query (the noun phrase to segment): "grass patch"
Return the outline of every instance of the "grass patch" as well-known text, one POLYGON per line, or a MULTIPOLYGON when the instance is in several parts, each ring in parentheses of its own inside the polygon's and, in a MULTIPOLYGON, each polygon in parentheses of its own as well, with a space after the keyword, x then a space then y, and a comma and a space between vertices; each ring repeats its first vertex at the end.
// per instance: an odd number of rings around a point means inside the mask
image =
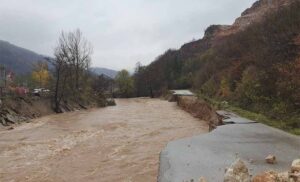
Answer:
POLYGON ((300 135, 300 128, 292 128, 288 126, 286 125, 288 124, 285 124, 290 122, 286 120, 277 120, 271 119, 268 117, 262 114, 258 113, 256 113, 242 109, 238 107, 232 106, 227 106, 229 107, 225 110, 233 111, 232 112, 236 113, 241 116, 258 122, 274 127, 296 135, 300 135))
POLYGON ((287 125, 289 124, 286 123, 292 123, 292 119, 278 120, 272 119, 263 114, 259 113, 257 113, 243 109, 242 108, 231 105, 227 102, 223 101, 219 101, 215 99, 209 98, 205 96, 201 95, 198 95, 199 98, 203 99, 209 103, 215 108, 219 110, 225 110, 233 112, 241 116, 242 117, 252 120, 271 126, 285 131, 292 134, 296 135, 300 135, 300 128, 293 128, 287 125))

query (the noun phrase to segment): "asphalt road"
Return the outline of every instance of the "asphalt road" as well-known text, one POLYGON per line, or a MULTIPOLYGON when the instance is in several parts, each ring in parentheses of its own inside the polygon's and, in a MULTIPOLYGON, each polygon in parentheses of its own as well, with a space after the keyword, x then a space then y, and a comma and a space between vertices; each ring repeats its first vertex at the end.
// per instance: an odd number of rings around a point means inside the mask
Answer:
POLYGON ((269 169, 280 171, 287 171, 293 160, 300 157, 300 137, 289 134, 284 132, 256 122, 242 118, 229 113, 227 121, 238 124, 233 124, 221 126, 209 134, 202 135, 170 142, 161 153, 160 157, 159 182, 178 182, 195 180, 196 182, 201 177, 205 177, 209 182, 223 181, 225 169, 231 165, 237 157, 242 159, 246 164, 249 169, 251 174, 255 174, 269 169), (277 158, 277 164, 272 165, 265 163, 265 157, 273 153, 277 158))

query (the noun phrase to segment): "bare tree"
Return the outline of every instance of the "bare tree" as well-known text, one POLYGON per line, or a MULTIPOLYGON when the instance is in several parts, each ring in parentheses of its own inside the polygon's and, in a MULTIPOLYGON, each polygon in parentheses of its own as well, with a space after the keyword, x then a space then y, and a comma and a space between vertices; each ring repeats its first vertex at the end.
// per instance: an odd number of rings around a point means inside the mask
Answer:
POLYGON ((55 89, 54 93, 55 107, 55 111, 59 112, 60 103, 62 99, 68 95, 72 94, 75 100, 80 94, 82 89, 85 84, 84 78, 90 65, 91 60, 92 48, 91 44, 83 37, 81 32, 78 28, 76 31, 67 33, 62 32, 62 33, 59 39, 58 44, 55 50, 55 59, 53 63, 55 70, 55 89))
POLYGON ((90 55, 92 54, 92 47, 90 43, 83 37, 81 31, 77 29, 76 31, 72 33, 68 33, 68 35, 63 34, 62 32, 62 37, 66 38, 67 40, 65 41, 68 48, 68 50, 70 54, 71 55, 69 60, 68 61, 70 65, 72 65, 74 73, 75 79, 75 89, 79 89, 80 76, 82 75, 84 71, 88 70, 90 63, 91 59, 90 55))

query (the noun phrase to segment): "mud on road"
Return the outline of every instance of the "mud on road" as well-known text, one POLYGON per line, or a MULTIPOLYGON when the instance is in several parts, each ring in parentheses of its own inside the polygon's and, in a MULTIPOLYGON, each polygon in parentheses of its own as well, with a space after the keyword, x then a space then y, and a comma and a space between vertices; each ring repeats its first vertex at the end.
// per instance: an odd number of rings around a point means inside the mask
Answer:
POLYGON ((156 181, 157 177, 159 161, 159 153, 169 141, 208 132, 208 127, 206 123, 195 118, 181 109, 173 103, 157 99, 121 99, 117 100, 117 106, 100 109, 96 109, 43 117, 18 127, 11 131, 0 131, 0 181, 34 181, 38 182, 43 181, 98 181, 108 182, 115 181, 132 181, 137 182, 144 181, 156 181))

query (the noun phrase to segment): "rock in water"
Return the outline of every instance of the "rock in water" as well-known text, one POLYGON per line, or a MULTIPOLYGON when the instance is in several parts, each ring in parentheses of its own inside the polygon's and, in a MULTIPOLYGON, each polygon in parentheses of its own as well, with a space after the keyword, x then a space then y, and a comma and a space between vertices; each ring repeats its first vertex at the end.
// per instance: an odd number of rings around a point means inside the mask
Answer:
POLYGON ((241 159, 237 159, 228 169, 226 173, 224 178, 224 182, 250 182, 251 180, 248 169, 244 163, 241 159))
POLYGON ((276 162, 276 157, 273 155, 268 155, 265 159, 268 164, 275 164, 276 162))

